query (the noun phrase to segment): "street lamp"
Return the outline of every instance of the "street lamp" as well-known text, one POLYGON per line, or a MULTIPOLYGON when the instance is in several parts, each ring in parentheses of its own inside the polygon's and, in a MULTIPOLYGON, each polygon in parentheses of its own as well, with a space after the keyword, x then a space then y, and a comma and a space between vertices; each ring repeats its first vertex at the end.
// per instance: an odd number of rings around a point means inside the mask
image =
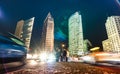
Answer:
POLYGON ((65 44, 62 44, 62 48, 65 47, 65 44))
POLYGON ((61 44, 62 50, 63 51, 65 47, 65 44, 63 43, 61 44))

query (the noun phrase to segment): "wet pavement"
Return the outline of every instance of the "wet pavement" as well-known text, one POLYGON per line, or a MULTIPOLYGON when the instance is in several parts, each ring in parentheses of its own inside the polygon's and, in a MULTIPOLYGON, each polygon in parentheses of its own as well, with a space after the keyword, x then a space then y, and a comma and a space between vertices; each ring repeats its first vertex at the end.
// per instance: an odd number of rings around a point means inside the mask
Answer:
POLYGON ((32 61, 32 63, 29 61, 23 68, 15 71, 5 73, 8 74, 120 74, 120 68, 114 68, 110 67, 109 69, 109 67, 99 66, 92 65, 78 62, 56 62, 48 63, 40 62, 32 61))

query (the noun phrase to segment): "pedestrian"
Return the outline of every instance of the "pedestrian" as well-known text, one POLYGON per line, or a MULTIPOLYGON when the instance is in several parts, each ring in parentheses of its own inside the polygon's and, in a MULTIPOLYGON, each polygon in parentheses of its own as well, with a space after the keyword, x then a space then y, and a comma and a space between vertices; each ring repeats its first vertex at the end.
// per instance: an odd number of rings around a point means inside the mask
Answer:
POLYGON ((64 49, 63 52, 63 57, 64 61, 68 62, 66 61, 68 61, 67 54, 67 50, 64 49))

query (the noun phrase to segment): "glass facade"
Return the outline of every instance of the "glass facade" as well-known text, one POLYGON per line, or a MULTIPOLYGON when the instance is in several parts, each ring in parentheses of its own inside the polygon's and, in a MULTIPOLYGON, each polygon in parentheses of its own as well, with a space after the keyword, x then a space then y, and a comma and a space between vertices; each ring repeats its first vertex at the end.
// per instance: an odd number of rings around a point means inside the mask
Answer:
POLYGON ((83 35, 82 24, 82 20, 81 15, 77 12, 73 14, 69 19, 69 49, 71 57, 73 55, 82 55, 84 53, 83 48, 84 50, 83 41, 83 35))

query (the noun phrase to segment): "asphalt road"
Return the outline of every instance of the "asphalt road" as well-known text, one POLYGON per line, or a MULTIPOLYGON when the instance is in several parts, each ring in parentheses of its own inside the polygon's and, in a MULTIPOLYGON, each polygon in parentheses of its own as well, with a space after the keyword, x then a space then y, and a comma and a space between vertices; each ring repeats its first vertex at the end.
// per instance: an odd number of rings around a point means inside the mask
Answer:
POLYGON ((109 66, 99 65, 93 65, 77 62, 53 62, 47 63, 41 62, 37 62, 33 60, 29 60, 28 62, 27 60, 27 64, 23 66, 23 67, 18 70, 15 70, 11 72, 5 72, 8 74, 120 74, 120 68, 118 67, 109 66))
POLYGON ((6 72, 18 70, 24 67, 25 64, 24 64, 20 62, 10 62, 12 63, 8 63, 0 64, 0 74, 2 74, 6 72))

